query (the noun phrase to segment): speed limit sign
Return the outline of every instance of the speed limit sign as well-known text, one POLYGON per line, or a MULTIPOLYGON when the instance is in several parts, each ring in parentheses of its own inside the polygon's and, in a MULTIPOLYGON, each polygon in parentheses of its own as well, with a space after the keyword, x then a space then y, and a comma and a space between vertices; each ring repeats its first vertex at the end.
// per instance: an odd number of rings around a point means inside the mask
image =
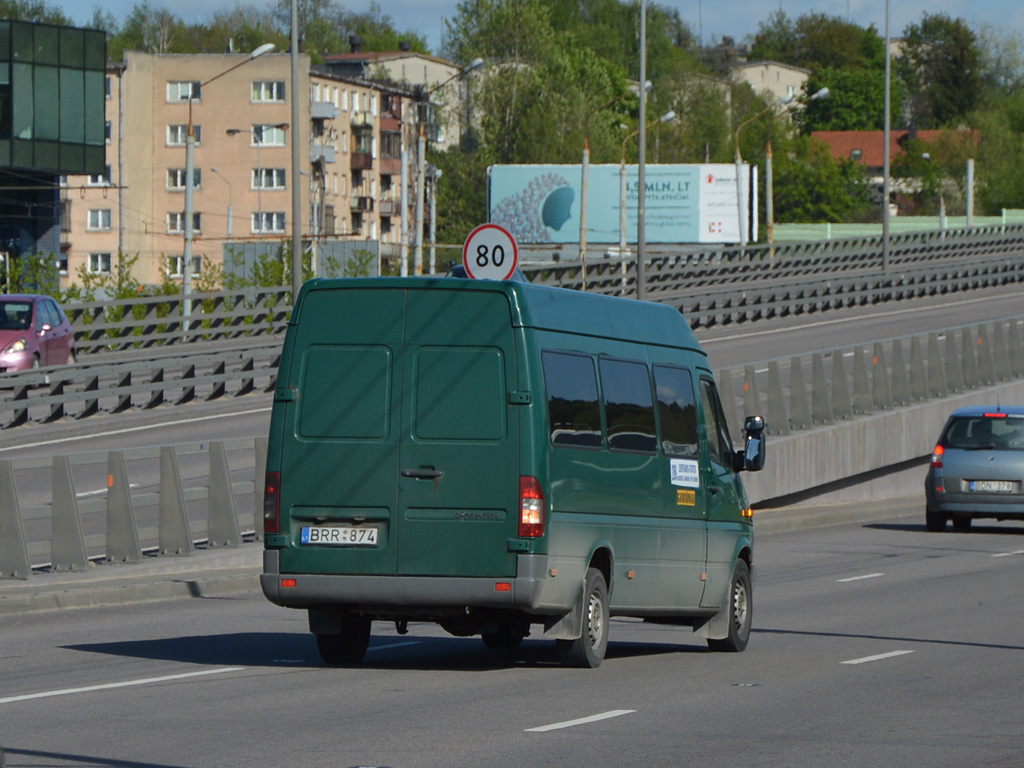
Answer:
POLYGON ((508 280, 516 270, 518 262, 518 249, 514 237, 504 228, 496 224, 487 223, 479 226, 472 231, 465 241, 463 252, 463 264, 469 277, 476 279, 508 280))

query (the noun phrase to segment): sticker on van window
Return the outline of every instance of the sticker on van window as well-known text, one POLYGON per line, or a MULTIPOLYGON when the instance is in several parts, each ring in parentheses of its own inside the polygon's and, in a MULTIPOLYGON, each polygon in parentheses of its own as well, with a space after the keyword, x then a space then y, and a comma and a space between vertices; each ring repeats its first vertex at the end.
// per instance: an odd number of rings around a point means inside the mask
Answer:
POLYGON ((677 492, 677 505, 684 506, 696 506, 696 492, 693 490, 687 490, 679 489, 677 492))
POLYGON ((671 483, 673 485, 689 488, 700 488, 699 471, 699 465, 696 460, 680 459, 670 459, 671 483))

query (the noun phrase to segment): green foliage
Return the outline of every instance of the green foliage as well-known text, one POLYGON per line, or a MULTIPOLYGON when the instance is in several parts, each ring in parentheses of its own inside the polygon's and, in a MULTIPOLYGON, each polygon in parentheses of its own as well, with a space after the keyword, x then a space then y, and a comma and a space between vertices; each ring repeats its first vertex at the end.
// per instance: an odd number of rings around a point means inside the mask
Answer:
MULTIPOLYGON (((794 119, 805 133, 822 130, 884 130, 884 70, 872 69, 845 69, 828 68, 817 71, 809 77, 804 89, 806 97, 826 87, 831 91, 828 98, 807 102, 805 107, 794 112, 794 119)), ((894 79, 891 83, 891 104, 901 104, 907 90, 901 81, 894 79)), ((896 110, 896 121, 900 117, 896 110)))
POLYGON ((0 285, 5 293, 37 293, 56 296, 59 290, 59 272, 53 253, 48 255, 38 254, 24 254, 19 257, 8 255, 0 264, 0 285))
POLYGON ((805 136, 797 136, 774 153, 774 198, 775 220, 781 223, 794 222, 836 222, 857 220, 865 216, 871 207, 867 180, 862 166, 848 161, 837 163, 826 146, 805 136))
POLYGON ((884 41, 872 25, 864 28, 842 18, 821 13, 806 13, 792 21, 782 10, 770 14, 767 21, 759 24, 759 31, 754 38, 751 56, 752 60, 771 60, 814 70, 829 68, 836 69, 884 69, 884 41))
POLYGON ((43 0, 0 0, 0 19, 18 20, 37 23, 43 23, 61 25, 72 25, 72 20, 61 9, 43 0))
POLYGON ((934 14, 924 13, 921 22, 908 25, 904 32, 903 55, 896 61, 898 72, 908 87, 908 106, 912 125, 921 128, 941 127, 965 119, 978 106, 982 82, 980 67, 981 56, 977 37, 962 19, 954 19, 943 13, 934 14))

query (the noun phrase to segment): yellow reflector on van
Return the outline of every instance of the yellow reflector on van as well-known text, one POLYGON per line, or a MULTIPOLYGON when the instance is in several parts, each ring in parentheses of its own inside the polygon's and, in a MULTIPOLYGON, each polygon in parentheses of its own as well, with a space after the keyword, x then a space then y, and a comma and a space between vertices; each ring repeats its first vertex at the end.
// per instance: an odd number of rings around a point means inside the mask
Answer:
POLYGON ((746 518, 752 518, 754 513, 752 508, 745 508, 742 512, 742 516, 746 518))

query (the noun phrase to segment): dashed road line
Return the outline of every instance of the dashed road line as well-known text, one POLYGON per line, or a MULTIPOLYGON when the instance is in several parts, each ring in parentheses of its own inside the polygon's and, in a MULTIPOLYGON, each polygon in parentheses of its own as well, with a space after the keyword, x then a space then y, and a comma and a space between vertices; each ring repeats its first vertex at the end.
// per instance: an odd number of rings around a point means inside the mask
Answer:
POLYGON ((613 718, 618 717, 635 712, 635 710, 614 710, 607 712, 586 717, 527 729, 523 732, 528 732, 539 733, 578 726, 613 718))
POLYGON ((878 661, 914 653, 914 650, 899 650, 862 658, 844 661, 839 663, 846 665, 856 665, 878 661))
POLYGON ((847 583, 870 579, 881 577, 885 575, 884 573, 871 573, 837 580, 837 583, 847 583))
POLYGON ((0 698, 0 704, 12 703, 22 701, 114 689, 152 684, 231 672, 243 671, 244 667, 226 667, 187 673, 149 678, 75 688, 50 691, 0 698))

